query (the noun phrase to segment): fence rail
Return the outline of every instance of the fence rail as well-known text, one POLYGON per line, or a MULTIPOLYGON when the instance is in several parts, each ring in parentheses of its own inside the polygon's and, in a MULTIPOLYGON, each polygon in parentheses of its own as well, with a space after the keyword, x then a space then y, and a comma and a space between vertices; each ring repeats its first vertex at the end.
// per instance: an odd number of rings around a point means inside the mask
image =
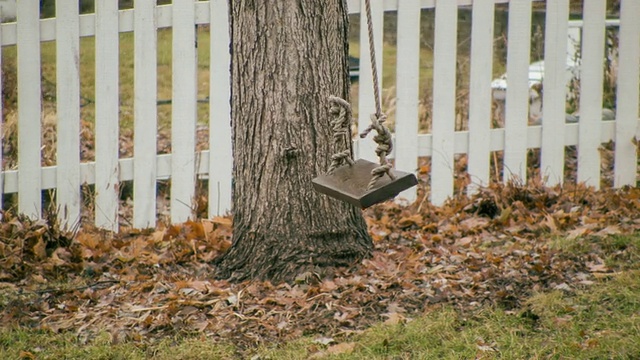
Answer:
MULTIPOLYGON (((226 0, 197 1, 175 0, 173 5, 154 6, 152 2, 137 1, 134 9, 118 10, 118 0, 97 1, 95 14, 77 15, 77 4, 58 0, 58 19, 39 19, 38 2, 24 1, 17 2, 17 22, 0 25, 0 38, 3 46, 17 45, 18 119, 18 168, 2 171, 2 193, 18 193, 19 211, 34 217, 41 216, 42 190, 54 188, 64 224, 70 225, 80 218, 80 184, 96 184, 95 223, 100 227, 118 231, 119 182, 132 180, 134 185, 133 225, 139 229, 156 225, 156 180, 171 178, 171 222, 182 222, 190 217, 197 176, 208 178, 209 216, 223 214, 231 208, 231 151, 228 12, 226 0), (79 162, 79 37, 96 36, 96 60, 96 157, 94 162, 79 162), (57 54, 57 76, 58 153, 56 166, 41 167, 41 103, 40 42, 56 40, 57 54), (118 33, 133 32, 135 44, 134 158, 118 159, 119 62, 118 33), (157 126, 157 69, 157 38, 157 28, 173 28, 172 154, 157 155, 155 130, 157 126), (209 24, 210 34, 209 145, 216 152, 194 151, 197 115, 197 57, 195 24, 209 24)), ((416 171, 419 157, 432 157, 430 198, 437 206, 453 195, 455 154, 468 154, 468 171, 473 179, 469 192, 489 183, 490 152, 503 151, 505 180, 510 174, 526 180, 527 150, 541 148, 541 172, 550 185, 564 182, 565 146, 578 146, 578 179, 598 188, 600 181, 600 147, 603 142, 615 141, 614 187, 636 184, 640 53, 640 4, 634 0, 623 0, 619 25, 619 81, 615 121, 601 120, 605 25, 614 23, 606 18, 604 0, 585 1, 584 20, 582 24, 580 122, 565 124, 566 71, 569 0, 546 0, 545 60, 543 125, 528 126, 531 17, 533 0, 388 0, 372 2, 377 64, 382 70, 383 16, 386 11, 397 12, 397 48, 395 150, 395 166, 406 171, 416 171), (493 62, 493 32, 495 4, 509 4, 507 71, 508 83, 504 128, 491 128, 491 78, 493 62), (435 9, 432 126, 431 134, 418 134, 418 106, 420 82, 420 9, 435 9), (455 131, 456 105, 457 17, 460 6, 473 6, 470 63, 468 131, 455 131)), ((359 128, 367 127, 369 114, 374 107, 371 73, 360 71, 358 99, 359 128)), ((369 51, 364 22, 361 18, 360 69, 370 68, 369 51)), ((355 141, 356 157, 374 158, 374 145, 370 139, 355 141)), ((350 14, 360 12, 360 0, 347 0, 350 14)), ((410 200, 417 199, 414 188, 400 195, 410 200)))

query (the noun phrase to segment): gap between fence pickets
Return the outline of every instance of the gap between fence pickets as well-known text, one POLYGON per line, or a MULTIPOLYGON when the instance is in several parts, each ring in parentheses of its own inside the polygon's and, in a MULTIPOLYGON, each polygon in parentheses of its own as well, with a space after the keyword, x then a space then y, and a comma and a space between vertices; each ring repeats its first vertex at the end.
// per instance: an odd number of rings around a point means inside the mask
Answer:
MULTIPOLYGON (((171 172, 171 154, 161 154, 156 156, 157 171, 156 180, 166 180, 170 178, 171 172)), ((18 193, 18 170, 2 171, 4 183, 4 194, 18 193)), ((468 150, 469 131, 459 131, 454 134, 454 154, 466 154, 468 150)), ((41 167, 43 190, 56 188, 56 166, 41 167)), ((133 158, 119 159, 119 182, 133 180, 133 158)), ((531 149, 540 147, 542 139, 542 126, 528 126, 527 147, 531 149)), ((423 157, 431 157, 432 134, 419 134, 418 139, 418 156, 423 157)), ((83 162, 81 166, 81 183, 90 185, 95 183, 95 162, 83 162)), ((200 179, 207 179, 209 170, 209 150, 195 153, 200 159, 196 173, 200 179)), ((504 129, 492 129, 490 137, 490 151, 502 151, 504 146, 504 129)), ((602 122, 600 135, 602 144, 614 140, 615 132, 615 120, 602 122)), ((565 146, 574 146, 578 144, 578 124, 565 124, 565 146)), ((640 128, 640 119, 638 119, 636 128, 640 128)), ((393 152, 388 158, 395 159, 393 152)), ((354 147, 358 146, 357 139, 354 143, 354 147)))

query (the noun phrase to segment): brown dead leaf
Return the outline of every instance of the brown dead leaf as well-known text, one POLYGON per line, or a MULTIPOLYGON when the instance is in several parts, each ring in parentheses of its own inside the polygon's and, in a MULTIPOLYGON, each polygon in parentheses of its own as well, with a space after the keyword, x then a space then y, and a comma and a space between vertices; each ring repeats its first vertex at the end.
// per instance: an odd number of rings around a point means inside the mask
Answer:
POLYGON ((415 214, 410 216, 402 218, 398 221, 398 226, 401 228, 408 228, 415 225, 420 225, 423 223, 423 219, 421 215, 419 214, 415 214))
POLYGON ((384 324, 389 325, 395 325, 403 323, 405 323, 406 319, 403 315, 399 314, 400 313, 392 312, 394 313, 389 313, 382 315, 388 318, 384 322, 384 324))
POLYGON ((231 218, 227 217, 222 217, 216 216, 211 219, 211 222, 217 225, 224 227, 231 228, 232 226, 232 222, 231 218))
POLYGON ((473 237, 469 236, 468 236, 457 240, 455 243, 456 246, 464 247, 468 247, 469 244, 473 241, 473 237))
POLYGON ((603 263, 601 263, 587 262, 586 265, 589 270, 593 273, 597 272, 602 273, 608 272, 611 270, 603 263))
POLYGON ((35 256, 37 260, 43 260, 47 257, 46 250, 46 245, 43 239, 40 237, 35 244, 32 249, 33 249, 34 256, 35 256))
POLYGON ((462 228, 466 231, 472 231, 477 230, 475 231, 481 230, 486 227, 489 223, 489 219, 482 217, 472 217, 462 221, 460 224, 462 228))
POLYGON ((93 234, 86 232, 82 233, 80 233, 76 236, 76 240, 86 248, 93 250, 98 248, 100 246, 101 242, 101 241, 98 237, 93 234))
POLYGON ((166 229, 159 229, 155 231, 150 235, 150 240, 154 243, 160 243, 163 241, 164 241, 166 233, 166 229))
POLYGON ((186 236, 187 240, 196 239, 196 238, 203 239, 206 237, 204 228, 202 222, 198 222, 190 220, 184 224, 186 229, 188 229, 186 232, 186 236))
POLYGON ((19 355, 19 359, 30 359, 28 360, 36 359, 36 356, 32 353, 28 351, 20 351, 19 355))
POLYGON ((568 232, 566 238, 569 240, 571 240, 584 236, 590 232, 590 229, 586 227, 578 227, 568 232))
POLYGON ((355 349, 356 343, 352 342, 348 342, 346 343, 342 343, 330 346, 326 351, 329 354, 334 355, 343 354, 347 354, 351 353, 355 349))
POLYGON ((545 217, 543 224, 549 228, 552 233, 553 233, 557 232, 558 228, 556 225, 556 222, 554 218, 551 214, 546 214, 545 217))

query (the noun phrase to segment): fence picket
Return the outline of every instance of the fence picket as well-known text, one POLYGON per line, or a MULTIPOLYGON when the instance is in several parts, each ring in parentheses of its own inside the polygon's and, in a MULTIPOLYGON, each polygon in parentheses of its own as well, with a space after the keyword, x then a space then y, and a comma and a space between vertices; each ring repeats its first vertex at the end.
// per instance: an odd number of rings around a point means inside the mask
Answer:
POLYGON ((492 96, 491 87, 493 60, 494 9, 494 0, 477 0, 474 4, 472 11, 472 21, 470 79, 469 110, 469 134, 468 171, 471 181, 467 193, 472 194, 476 192, 478 187, 487 186, 489 182, 490 172, 490 150, 487 145, 490 141, 490 135, 492 96))
POLYGON ((41 217, 41 129, 41 73, 39 27, 39 2, 33 1, 18 1, 17 6, 17 60, 20 65, 17 72, 18 88, 18 150, 19 186, 18 203, 20 212, 35 219, 41 217))
MULTIPOLYGON (((404 0, 398 4, 397 55, 397 79, 396 83, 397 91, 397 106, 395 130, 395 167, 401 170, 415 172, 418 166, 418 116, 420 53, 420 23, 421 13, 419 0, 404 0)), ((406 199, 410 203, 416 200, 417 193, 415 187, 401 193, 398 197, 406 199)))
POLYGON ((96 191, 95 204, 95 226, 113 231, 118 231, 119 184, 118 182, 119 170, 118 162, 119 154, 119 36, 118 27, 113 25, 119 22, 117 0, 103 0, 96 3, 95 42, 96 57, 95 62, 96 73, 95 86, 96 99, 95 108, 96 147, 95 154, 95 187, 96 191))
POLYGON ((456 69, 457 47, 457 17, 458 7, 456 2, 448 0, 437 0, 435 10, 435 25, 434 54, 438 54, 434 59, 433 67, 432 152, 431 191, 431 202, 436 205, 442 205, 447 198, 453 195, 454 159, 455 104, 456 96, 456 69))
POLYGON ((156 2, 148 1, 135 1, 134 6, 134 97, 134 216, 133 223, 135 228, 147 228, 155 225, 156 217, 156 160, 157 146, 156 142, 157 124, 157 34, 155 18, 156 2))
POLYGON ((80 206, 81 202, 80 183, 80 116, 79 111, 80 107, 79 30, 79 7, 77 3, 64 0, 56 0, 57 19, 56 24, 56 93, 57 115, 57 206, 59 213, 59 218, 63 227, 71 227, 80 220, 80 206))
POLYGON ((587 1, 583 4, 584 20, 582 42, 582 59, 580 79, 580 103, 579 110, 580 114, 579 127, 578 161, 577 180, 597 189, 600 185, 600 169, 601 159, 598 149, 600 145, 599 134, 591 129, 599 128, 602 117, 603 71, 605 32, 606 0, 587 1))
POLYGON ((545 41, 545 61, 543 85, 543 114, 541 160, 541 176, 547 185, 561 184, 564 178, 565 148, 564 139, 567 78, 566 74, 567 60, 574 55, 568 53, 567 42, 568 30, 569 0, 548 0, 546 8, 545 41))
POLYGON ((531 12, 531 0, 520 0, 509 2, 508 26, 507 75, 508 86, 506 96, 505 123, 505 141, 503 179, 505 183, 514 177, 524 182, 526 181, 527 148, 525 139, 527 134, 529 102, 529 95, 528 72, 530 56, 531 12))
POLYGON ((209 216, 222 215, 231 210, 232 202, 232 163, 233 159, 231 130, 230 105, 230 43, 228 9, 227 0, 211 0, 210 5, 211 22, 210 33, 210 91, 209 110, 210 116, 209 123, 210 129, 209 134, 210 154, 209 159, 208 210, 209 216))
MULTIPOLYGON (((366 16, 363 10, 360 17, 360 69, 358 95, 358 131, 362 132, 371 124, 370 115, 376 112, 375 105, 375 98, 373 90, 373 77, 371 71, 371 61, 366 16)), ((382 91, 383 18, 384 13, 383 9, 383 5, 381 1, 371 1, 371 10, 374 38, 374 47, 376 54, 376 66, 378 74, 380 86, 382 91)), ((355 157, 377 162, 378 159, 375 153, 376 143, 372 140, 373 136, 368 136, 367 138, 359 140, 354 153, 355 157)), ((364 11, 364 0, 362 0, 361 7, 364 11)))
POLYGON ((637 173, 637 141, 636 134, 640 93, 639 89, 640 47, 640 24, 637 20, 640 15, 640 1, 626 1, 621 2, 619 44, 619 63, 617 80, 616 133, 614 164, 614 187, 621 187, 626 185, 635 186, 637 173))
MULTIPOLYGON (((209 216, 223 215, 232 209, 232 157, 230 113, 230 70, 228 1, 177 0, 171 5, 156 6, 154 2, 135 1, 133 10, 118 11, 118 0, 97 1, 95 14, 77 16, 78 4, 57 0, 58 18, 39 20, 38 2, 18 2, 18 22, 0 25, 2 45, 18 44, 18 168, 1 172, 0 187, 3 194, 18 192, 19 211, 36 218, 41 216, 42 189, 56 190, 63 225, 69 226, 80 217, 80 183, 96 184, 95 225, 114 231, 118 231, 119 182, 134 180, 134 228, 144 228, 156 225, 156 179, 171 179, 171 220, 175 223, 189 219, 197 175, 209 178, 209 216), (79 162, 79 37, 96 35, 96 162, 79 162), (41 167, 41 105, 40 41, 57 40, 58 166, 41 167), (172 154, 157 155, 157 28, 173 26, 172 154), (118 159, 119 150, 119 32, 135 31, 134 158, 118 159), (196 24, 210 24, 210 150, 195 152, 195 127, 197 120, 197 42, 196 24)), ((455 154, 469 154, 470 193, 489 182, 489 152, 505 150, 505 181, 512 175, 526 181, 526 156, 528 149, 541 147, 541 167, 548 186, 563 183, 564 146, 578 146, 578 180, 598 188, 600 180, 600 143, 615 140, 614 187, 635 184, 637 174, 636 133, 639 128, 638 109, 640 102, 640 26, 635 20, 640 14, 640 2, 622 1, 621 20, 605 19, 605 0, 584 2, 584 21, 568 23, 569 0, 547 0, 546 12, 543 126, 527 126, 529 91, 528 79, 532 0, 382 0, 372 2, 378 72, 382 79, 383 12, 398 10, 396 83, 397 87, 395 150, 390 156, 398 169, 416 171, 418 157, 432 156, 431 202, 440 206, 453 192, 455 154), (491 108, 492 40, 495 3, 509 3, 508 85, 505 129, 490 129, 491 108), (436 7, 433 77, 433 134, 417 134, 420 44, 420 9, 436 7), (458 7, 473 4, 469 106, 469 131, 455 131, 457 37, 458 7), (601 121, 605 27, 620 25, 617 121, 601 121), (569 62, 567 48, 574 49, 573 39, 582 39, 582 95, 580 103, 581 122, 565 125, 566 66, 569 62)), ((361 13, 359 130, 368 126, 374 107, 366 17, 361 13)), ((355 142, 356 156, 376 161, 372 137, 355 142)), ((363 8, 364 0, 349 0, 350 14, 363 8)), ((400 196, 414 200, 417 192, 413 188, 400 196)))
POLYGON ((195 136, 197 116, 197 35, 195 29, 195 5, 194 0, 173 0, 173 41, 172 72, 173 99, 172 106, 172 143, 171 194, 170 207, 172 224, 187 221, 192 213, 191 207, 195 194, 195 169, 196 165, 195 156, 195 136))

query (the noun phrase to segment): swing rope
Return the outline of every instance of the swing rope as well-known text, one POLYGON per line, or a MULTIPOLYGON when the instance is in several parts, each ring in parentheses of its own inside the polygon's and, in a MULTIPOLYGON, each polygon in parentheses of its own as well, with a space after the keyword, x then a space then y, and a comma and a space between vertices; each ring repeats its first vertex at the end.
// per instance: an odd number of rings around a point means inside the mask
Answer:
POLYGON ((376 112, 375 114, 378 119, 383 116, 381 108, 380 95, 380 91, 376 59, 374 39, 372 20, 370 0, 365 0, 365 10, 367 21, 368 38, 370 54, 370 59, 371 69, 373 81, 373 87, 375 99, 375 106, 376 112))
MULTIPOLYGON (((377 181, 386 174, 393 180, 397 179, 391 171, 392 166, 388 162, 386 157, 393 149, 391 132, 384 124, 387 118, 381 108, 379 79, 377 70, 375 49, 370 0, 365 0, 365 9, 367 21, 371 68, 372 74, 376 113, 371 115, 371 124, 360 134, 360 138, 365 138, 373 129, 377 133, 373 138, 377 145, 375 152, 378 157, 380 165, 374 168, 371 172, 372 177, 367 187, 367 191, 371 190, 377 181)), ((334 143, 337 148, 346 140, 351 142, 350 124, 351 126, 352 112, 351 107, 349 103, 343 99, 333 96, 329 96, 330 108, 330 112, 333 117, 331 123, 334 133, 334 143)), ((338 167, 342 166, 345 162, 350 165, 354 165, 350 150, 348 149, 332 155, 332 161, 327 173, 332 174, 338 167)))
MULTIPOLYGON (((341 98, 333 96, 329 96, 330 108, 330 113, 333 117, 331 123, 334 134, 333 133, 335 147, 338 148, 345 145, 345 141, 351 141, 351 135, 350 128, 352 116, 352 112, 350 104, 345 100, 341 98)), ((327 173, 332 174, 335 170, 346 162, 348 165, 354 165, 354 162, 351 156, 351 150, 348 148, 343 151, 336 153, 332 155, 332 161, 327 173)))
POLYGON ((391 135, 389 129, 383 124, 387 117, 381 110, 379 81, 376 62, 376 58, 373 29, 370 0, 365 0, 365 9, 367 21, 367 25, 370 55, 371 70, 373 79, 373 86, 375 101, 376 113, 371 115, 371 124, 360 134, 360 138, 365 138, 372 129, 377 132, 373 139, 376 143, 377 147, 375 151, 379 159, 380 166, 373 169, 371 173, 372 177, 368 185, 367 190, 371 190, 377 181, 386 174, 394 181, 395 177, 391 171, 391 167, 386 158, 393 148, 391 135))

